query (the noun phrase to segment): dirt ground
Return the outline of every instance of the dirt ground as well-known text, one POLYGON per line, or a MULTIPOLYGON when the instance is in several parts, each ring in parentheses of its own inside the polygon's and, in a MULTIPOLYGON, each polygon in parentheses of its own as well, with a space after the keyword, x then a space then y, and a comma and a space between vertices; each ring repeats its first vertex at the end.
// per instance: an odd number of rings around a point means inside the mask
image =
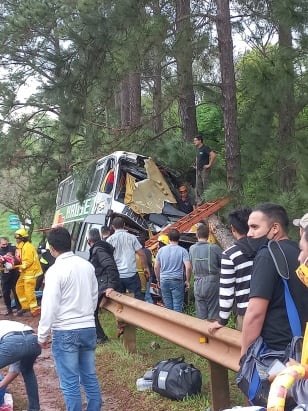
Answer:
MULTIPOLYGON (((39 387, 40 403, 42 411, 65 411, 65 407, 62 393, 60 389, 51 352, 51 346, 50 343, 48 348, 43 350, 41 355, 38 358, 35 364, 35 370, 38 381, 39 387)), ((13 395, 14 407, 14 411, 21 411, 27 409, 27 397, 25 392, 25 388, 22 377, 18 376, 14 382, 9 387, 8 391, 13 395)), ((6 310, 1 297, 0 299, 0 319, 5 319, 22 322, 31 326, 36 331, 38 326, 39 318, 18 317, 14 315, 4 316, 3 314, 6 310)), ((103 392, 104 404, 104 411, 114 411, 124 409, 117 400, 114 400, 112 392, 106 392, 104 388, 103 392)), ((109 387, 112 388, 112 382, 110 381, 109 387)), ((124 391, 123 393, 124 397, 126 395, 124 391)))

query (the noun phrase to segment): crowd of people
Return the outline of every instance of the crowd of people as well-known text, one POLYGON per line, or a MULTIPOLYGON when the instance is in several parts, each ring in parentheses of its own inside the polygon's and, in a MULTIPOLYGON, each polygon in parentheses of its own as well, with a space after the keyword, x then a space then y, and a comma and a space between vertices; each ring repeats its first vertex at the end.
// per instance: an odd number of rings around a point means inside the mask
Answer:
MULTIPOLYGON (((144 239, 140 239, 126 230, 124 218, 114 217, 111 227, 93 228, 88 231, 89 261, 75 255, 71 250, 71 236, 64 227, 52 228, 48 234, 48 253, 52 257, 46 270, 29 238, 28 232, 23 228, 15 232, 16 245, 11 244, 6 237, 0 237, 1 279, 3 296, 7 310, 3 315, 11 317, 15 306, 17 317, 40 315, 37 336, 31 327, 10 319, 0 321, 0 369, 9 365, 8 373, 0 383, 0 388, 9 384, 20 372, 23 376, 29 401, 28 410, 40 411, 37 383, 33 367, 36 358, 47 346, 51 335, 54 361, 67 409, 82 411, 80 384, 84 388, 88 410, 100 410, 102 406, 102 396, 95 369, 95 349, 97 344, 104 344, 109 340, 98 317, 102 299, 115 290, 129 294, 140 300, 152 303, 156 300, 149 292, 151 282, 156 282, 165 308, 183 313, 185 294, 192 283, 197 318, 212 321, 209 330, 213 334, 218 329, 227 325, 232 312, 235 317, 235 327, 242 332, 241 356, 260 335, 270 349, 285 350, 293 336, 287 310, 280 270, 272 255, 271 244, 277 244, 285 258, 289 289, 297 309, 303 334, 308 318, 308 214, 292 222, 299 227, 298 237, 299 243, 288 238, 289 219, 285 209, 278 204, 266 203, 253 208, 240 208, 228 213, 228 223, 234 237, 234 244, 226 250, 209 241, 209 225, 205 222, 199 223, 196 233, 196 242, 188 250, 180 245, 180 232, 174 228, 159 237, 159 250, 154 258, 144 246, 144 239), (35 288, 44 271, 44 289, 41 307, 37 301, 35 288)), ((290 392, 295 400, 308 403, 306 381, 294 385, 290 392)), ((125 323, 118 322, 117 338, 125 332, 125 323)))

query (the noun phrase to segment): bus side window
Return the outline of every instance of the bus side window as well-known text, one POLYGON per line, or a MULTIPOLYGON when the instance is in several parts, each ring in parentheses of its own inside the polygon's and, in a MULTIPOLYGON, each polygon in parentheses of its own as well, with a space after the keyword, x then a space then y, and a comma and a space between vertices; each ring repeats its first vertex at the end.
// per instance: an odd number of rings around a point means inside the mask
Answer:
POLYGON ((112 191, 114 186, 115 178, 115 173, 113 161, 109 161, 108 165, 103 176, 102 177, 102 182, 100 188, 100 192, 107 193, 105 194, 110 194, 112 191))
POLYGON ((125 172, 122 170, 120 170, 119 173, 117 180, 116 188, 115 199, 120 202, 124 203, 126 188, 126 172, 125 172))
POLYGON ((73 188, 73 178, 68 178, 70 179, 66 180, 63 189, 62 198, 61 202, 64 204, 68 203, 70 198, 71 193, 73 188))
POLYGON ((56 205, 59 206, 62 204, 63 192, 63 185, 62 182, 59 186, 59 187, 56 200, 56 205))
POLYGON ((99 190, 99 186, 103 172, 104 172, 104 167, 101 167, 95 171, 95 174, 90 188, 89 193, 96 192, 100 191, 99 190))

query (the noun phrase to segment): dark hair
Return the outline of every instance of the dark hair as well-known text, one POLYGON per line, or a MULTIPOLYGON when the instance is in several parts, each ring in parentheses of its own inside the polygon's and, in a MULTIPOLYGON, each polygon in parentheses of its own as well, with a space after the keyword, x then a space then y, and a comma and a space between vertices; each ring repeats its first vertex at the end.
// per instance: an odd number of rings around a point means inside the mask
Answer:
POLYGON ((101 231, 102 235, 104 233, 110 233, 111 231, 111 229, 107 226, 103 226, 101 227, 101 231))
POLYGON ((240 234, 243 235, 247 235, 248 231, 249 231, 248 220, 251 210, 250 208, 246 208, 242 207, 244 208, 239 208, 233 211, 228 214, 228 223, 233 226, 236 231, 240 234))
POLYGON ((88 233, 88 240, 95 243, 101 240, 100 234, 98 229, 96 228, 91 228, 88 233))
POLYGON ((252 211, 259 211, 263 213, 272 223, 277 222, 280 224, 284 231, 288 230, 289 223, 289 219, 286 211, 284 207, 278 204, 270 203, 264 203, 255 207, 254 207, 252 211))
POLYGON ((169 240, 171 241, 175 241, 175 242, 179 241, 180 237, 180 232, 176 229, 171 229, 168 234, 169 240))
POLYGON ((304 235, 305 241, 307 241, 308 243, 308 224, 304 229, 304 235))
POLYGON ((120 217, 116 217, 112 220, 112 224, 115 229, 120 229, 124 228, 124 219, 120 217))
POLYGON ((201 134, 197 134, 194 138, 198 139, 199 141, 203 142, 203 136, 201 134))
POLYGON ((145 247, 146 239, 145 235, 141 234, 142 235, 138 236, 138 239, 140 243, 142 246, 143 247, 145 247))
POLYGON ((48 237, 48 243, 58 252, 66 252, 71 250, 71 238, 70 234, 66 228, 62 227, 56 227, 58 228, 54 228, 49 232, 48 237))
POLYGON ((204 222, 198 226, 197 229, 197 237, 200 238, 207 239, 209 236, 209 224, 205 222, 204 222))

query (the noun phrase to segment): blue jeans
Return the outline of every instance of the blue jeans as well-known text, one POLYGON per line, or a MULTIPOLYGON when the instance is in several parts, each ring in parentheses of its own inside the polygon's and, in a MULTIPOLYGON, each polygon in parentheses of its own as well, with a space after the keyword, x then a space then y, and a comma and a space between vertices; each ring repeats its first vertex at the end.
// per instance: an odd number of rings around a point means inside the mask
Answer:
POLYGON ((60 384, 61 389, 64 395, 67 411, 82 411, 82 401, 80 389, 80 383, 84 388, 85 393, 87 400, 87 411, 100 411, 102 406, 102 398, 98 381, 96 376, 95 365, 96 329, 94 328, 79 329, 58 331, 53 331, 52 338, 52 351, 60 384))
POLYGON ((183 312, 184 292, 184 281, 181 280, 161 279, 160 284, 163 302, 165 307, 172 310, 179 312, 183 312))
POLYGON ((144 301, 144 295, 141 291, 141 284, 139 276, 137 272, 136 274, 130 277, 126 278, 120 278, 120 283, 119 292, 124 293, 127 291, 134 294, 135 298, 144 301))
POLYGON ((11 335, 0 340, 0 368, 1 368, 19 361, 20 367, 20 371, 22 374, 24 381, 28 398, 28 411, 39 411, 40 409, 38 387, 36 376, 34 372, 33 365, 36 359, 41 352, 41 349, 37 341, 37 336, 34 334, 26 334, 22 335, 11 335))
POLYGON ((150 293, 150 288, 151 280, 148 280, 147 283, 145 295, 145 301, 149 303, 153 304, 153 299, 150 293))

